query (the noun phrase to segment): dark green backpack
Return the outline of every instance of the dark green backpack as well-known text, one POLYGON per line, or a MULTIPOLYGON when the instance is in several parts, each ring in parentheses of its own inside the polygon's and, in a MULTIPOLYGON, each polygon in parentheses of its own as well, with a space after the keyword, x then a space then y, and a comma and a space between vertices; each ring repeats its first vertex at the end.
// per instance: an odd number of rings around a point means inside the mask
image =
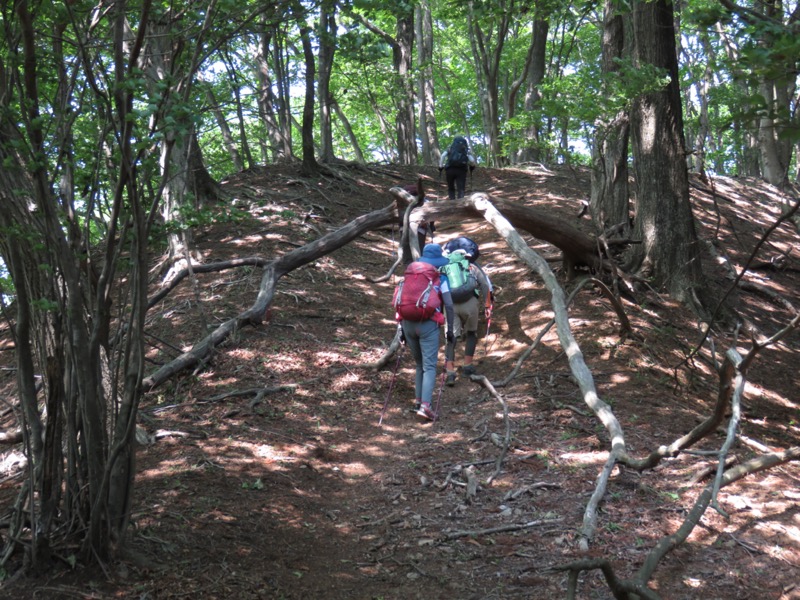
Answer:
POLYGON ((461 249, 450 252, 449 257, 450 262, 446 265, 440 268, 440 272, 447 276, 450 292, 453 302, 458 303, 465 302, 471 297, 477 295, 478 284, 477 279, 470 270, 470 264, 465 251, 461 249))
POLYGON ((446 168, 456 166, 461 167, 465 167, 469 166, 468 144, 465 138, 458 136, 454 140, 448 150, 448 159, 445 165, 446 168))

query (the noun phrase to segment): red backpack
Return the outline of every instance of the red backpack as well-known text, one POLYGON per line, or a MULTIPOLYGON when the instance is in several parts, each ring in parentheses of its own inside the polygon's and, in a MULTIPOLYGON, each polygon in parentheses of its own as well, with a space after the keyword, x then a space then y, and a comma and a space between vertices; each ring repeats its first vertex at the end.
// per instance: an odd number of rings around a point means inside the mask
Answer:
POLYGON ((404 278, 395 289, 393 302, 398 320, 404 319, 417 322, 433 319, 438 321, 444 318, 441 312, 437 310, 442 304, 439 290, 440 280, 437 268, 427 263, 416 261, 409 264, 405 271, 404 278))

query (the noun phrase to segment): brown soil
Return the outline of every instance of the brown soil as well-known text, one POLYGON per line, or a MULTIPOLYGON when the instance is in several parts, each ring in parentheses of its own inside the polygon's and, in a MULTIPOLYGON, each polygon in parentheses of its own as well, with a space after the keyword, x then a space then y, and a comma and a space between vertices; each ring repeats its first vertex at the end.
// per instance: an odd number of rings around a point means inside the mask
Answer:
MULTIPOLYGON (((393 379, 394 358, 381 373, 363 367, 381 358, 395 331, 389 303, 394 282, 369 283, 387 273, 395 256, 398 231, 375 232, 281 279, 268 324, 239 331, 200 373, 187 373, 145 397, 139 422, 149 441, 140 447, 128 556, 104 572, 66 566, 42 578, 17 578, 0 585, 1 598, 250 599, 415 599, 564 598, 567 577, 545 569, 580 558, 576 534, 610 444, 605 430, 584 404, 552 328, 509 384, 498 389, 507 404, 512 445, 492 483, 505 429, 502 406, 480 385, 463 379, 441 391, 439 421, 425 424, 409 410, 413 397, 413 365, 409 355, 402 358, 382 426, 378 422, 393 379), (480 483, 474 495, 466 485, 469 468, 480 483)), ((586 287, 570 306, 571 324, 600 393, 622 423, 631 452, 639 457, 687 432, 709 413, 719 386, 708 346, 686 366, 681 363, 700 338, 695 317, 666 298, 642 292, 638 304, 624 303, 636 337, 620 342, 618 317, 605 297, 586 287)), ((663 599, 798 599, 800 590, 800 465, 789 464, 722 489, 719 500, 729 519, 710 509, 687 541, 663 560, 650 585, 663 599)), ((302 181, 295 168, 274 166, 242 172, 224 184, 252 214, 249 221, 205 228, 197 237, 206 262, 253 255, 273 258, 392 200, 387 189, 427 176, 433 199, 447 198, 434 169, 386 168, 347 171, 349 180, 302 181)), ((689 482, 714 459, 686 453, 642 474, 616 471, 602 505, 590 556, 610 558, 621 577, 632 576, 656 541, 678 528, 703 485, 689 482)), ((482 263, 498 288, 494 319, 477 353, 479 371, 495 382, 505 378, 552 317, 547 290, 489 227, 478 222, 438 224, 437 243, 465 233, 481 243, 482 263)), ((762 353, 749 372, 741 440, 731 450, 739 461, 757 455, 756 442, 774 450, 800 444, 800 334, 795 333, 762 353)), ((190 284, 185 283, 151 311, 148 320, 153 370, 199 339, 204 324, 212 327, 252 305, 262 273, 250 268, 199 276, 200 305, 190 284)), ((741 268, 759 236, 781 213, 778 193, 753 181, 717 179, 716 197, 694 186, 693 194, 700 235, 741 268)), ((586 171, 533 169, 525 170, 476 170, 471 188, 550 210, 588 230, 591 222, 575 219, 590 187, 586 171)), ((783 224, 756 258, 774 262, 749 279, 792 302, 798 299, 798 231, 783 224)), ((728 296, 731 305, 770 336, 790 321, 789 312, 765 294, 737 289, 728 296)), ((578 598, 612 598, 598 571, 580 577, 578 598)), ((4 448, 1 499, 5 506, 20 478, 8 459, 20 448, 4 448)), ((707 282, 718 293, 731 286, 724 269, 706 254, 707 282)), ((723 353, 735 340, 729 332, 715 330, 716 350, 723 353)), ((557 250, 525 235, 532 248, 554 258, 557 250)), ((700 448, 717 449, 725 438, 722 430, 700 448)), ((13 367, 13 351, 0 351, 0 367, 13 367)))

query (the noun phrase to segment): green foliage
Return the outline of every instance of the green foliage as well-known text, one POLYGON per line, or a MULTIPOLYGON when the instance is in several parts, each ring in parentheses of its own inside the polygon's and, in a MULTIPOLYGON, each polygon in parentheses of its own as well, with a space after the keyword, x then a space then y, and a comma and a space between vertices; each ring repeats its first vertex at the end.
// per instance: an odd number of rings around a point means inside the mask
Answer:
POLYGON ((32 300, 32 305, 34 309, 43 312, 58 312, 60 306, 55 302, 46 298, 41 298, 32 300))
POLYGON ((244 210, 238 207, 229 205, 208 207, 206 206, 195 207, 190 205, 183 205, 178 211, 179 217, 168 222, 165 227, 165 231, 170 232, 174 232, 189 229, 194 229, 214 224, 239 223, 245 221, 250 215, 244 210))
POLYGON ((16 291, 13 281, 3 261, 0 258, 0 298, 10 298, 16 295, 16 291))

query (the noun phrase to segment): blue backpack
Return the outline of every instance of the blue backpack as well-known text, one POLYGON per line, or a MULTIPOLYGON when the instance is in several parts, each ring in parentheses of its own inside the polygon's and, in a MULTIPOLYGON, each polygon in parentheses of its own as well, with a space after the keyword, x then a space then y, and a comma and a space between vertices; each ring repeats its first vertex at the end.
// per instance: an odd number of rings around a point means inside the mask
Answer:
POLYGON ((479 258, 480 253, 478 244, 471 239, 463 236, 449 241, 444 245, 444 251, 451 254, 457 250, 464 250, 467 257, 470 263, 474 263, 479 258))

